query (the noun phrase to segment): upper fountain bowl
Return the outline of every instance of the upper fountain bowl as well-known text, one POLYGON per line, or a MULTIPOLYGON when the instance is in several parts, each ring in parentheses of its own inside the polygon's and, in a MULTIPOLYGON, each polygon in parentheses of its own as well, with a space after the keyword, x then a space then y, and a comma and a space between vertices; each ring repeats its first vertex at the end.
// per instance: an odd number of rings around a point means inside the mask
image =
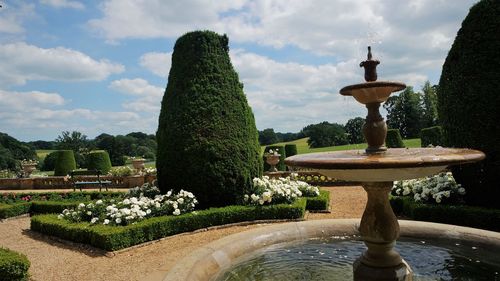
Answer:
POLYGON ((363 104, 378 103, 382 103, 387 100, 391 93, 399 91, 405 89, 406 87, 405 83, 386 81, 375 81, 371 82, 367 82, 359 84, 350 85, 345 87, 340 90, 340 94, 346 96, 353 96, 358 102, 363 104))

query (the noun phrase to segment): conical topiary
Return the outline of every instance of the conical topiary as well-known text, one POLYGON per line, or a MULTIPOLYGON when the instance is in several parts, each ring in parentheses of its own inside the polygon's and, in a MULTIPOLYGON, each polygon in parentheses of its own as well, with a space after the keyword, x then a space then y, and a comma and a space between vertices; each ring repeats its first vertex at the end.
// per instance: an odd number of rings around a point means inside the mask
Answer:
POLYGON ((262 161, 260 157, 260 148, 253 114, 248 104, 237 74, 233 68, 228 53, 228 38, 209 31, 194 31, 186 34, 179 38, 175 44, 167 86, 162 102, 157 135, 158 147, 156 164, 159 188, 164 193, 171 189, 185 189, 193 192, 200 202, 200 207, 219 206, 234 204, 242 200, 243 196, 251 191, 252 179, 262 175, 262 161))
POLYGON ((73 151, 71 150, 60 150, 57 155, 57 160, 55 161, 54 176, 65 176, 69 174, 72 170, 76 169, 76 163, 73 151))
POLYGON ((404 147, 404 143, 401 136, 399 129, 388 129, 387 131, 386 140, 385 142, 387 147, 390 148, 402 148, 404 147))
POLYGON ((97 170, 101 171, 102 174, 107 174, 111 168, 111 163, 109 155, 106 151, 100 150, 98 151, 94 151, 90 152, 87 156, 87 169, 90 170, 97 170))
POLYGON ((465 199, 468 204, 498 207, 498 199, 500 192, 498 185, 498 176, 500 172, 500 127, 498 123, 500 119, 500 15, 500 0, 482 0, 473 6, 464 20, 444 63, 438 90, 438 108, 439 118, 442 126, 445 145, 453 147, 476 148, 486 153, 486 159, 480 163, 453 168, 453 173, 457 181, 465 187, 466 191, 465 199))

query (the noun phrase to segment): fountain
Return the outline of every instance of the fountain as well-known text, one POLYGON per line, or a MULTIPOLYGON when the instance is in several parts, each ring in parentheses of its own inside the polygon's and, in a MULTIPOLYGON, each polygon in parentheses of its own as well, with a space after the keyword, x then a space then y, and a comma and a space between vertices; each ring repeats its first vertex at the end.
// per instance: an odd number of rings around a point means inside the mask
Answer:
MULTIPOLYGON (((431 148, 387 149, 384 144, 387 131, 387 126, 379 111, 380 104, 386 101, 391 93, 404 89, 407 85, 397 82, 377 81, 376 67, 380 62, 374 59, 368 46, 368 59, 359 65, 365 68, 365 83, 348 86, 341 89, 340 94, 353 97, 368 108, 368 113, 363 131, 368 147, 364 150, 326 152, 296 155, 285 159, 285 164, 294 168, 313 170, 330 177, 342 180, 360 182, 367 193, 368 200, 361 220, 328 220, 293 222, 259 228, 236 234, 220 239, 198 249, 178 263, 166 276, 164 280, 241 280, 247 277, 237 276, 233 279, 216 279, 226 272, 234 274, 234 264, 246 264, 241 260, 248 260, 249 256, 260 254, 268 248, 280 245, 334 237, 359 237, 368 249, 354 260, 351 272, 354 280, 412 280, 413 276, 411 267, 394 248, 396 241, 400 235, 400 222, 402 236, 420 239, 437 239, 473 241, 485 245, 485 249, 500 249, 500 233, 455 226, 424 222, 397 220, 389 203, 389 193, 393 185, 393 181, 423 177, 435 174, 452 165, 476 162, 484 159, 485 155, 478 150, 439 147, 431 148)), ((318 280, 347 280, 341 271, 333 274, 322 275, 318 280)), ((301 261, 298 257, 296 263, 279 265, 286 272, 281 272, 277 280, 282 280, 283 275, 301 261)), ((409 260, 425 261, 426 250, 416 252, 409 260)), ((405 251, 415 251, 418 245, 405 251)), ((281 250, 290 253, 290 248, 281 250)), ((399 247, 406 247, 405 241, 399 247)), ((432 250, 426 254, 434 255, 432 250)), ((311 280, 302 278, 292 280, 311 280)), ((415 264, 421 270, 422 266, 415 264)))
POLYGON ((411 280, 412 272, 410 267, 393 248, 399 235, 399 225, 396 217, 393 212, 388 199, 394 181, 422 177, 434 174, 451 165, 468 163, 482 160, 485 156, 482 152, 469 149, 433 148, 405 149, 387 149, 384 144, 387 132, 387 127, 385 121, 379 112, 380 104, 388 99, 391 93, 404 89, 407 85, 397 82, 377 81, 376 67, 380 62, 372 58, 371 48, 368 47, 368 57, 366 61, 361 62, 360 66, 365 68, 365 83, 351 85, 340 89, 340 95, 351 96, 368 108, 368 114, 362 130, 368 145, 365 151, 347 151, 305 154, 292 156, 285 160, 286 165, 298 168, 312 169, 332 178, 351 181, 361 181, 363 187, 367 193, 368 199, 359 228, 360 235, 368 249, 353 263, 354 280, 411 280))

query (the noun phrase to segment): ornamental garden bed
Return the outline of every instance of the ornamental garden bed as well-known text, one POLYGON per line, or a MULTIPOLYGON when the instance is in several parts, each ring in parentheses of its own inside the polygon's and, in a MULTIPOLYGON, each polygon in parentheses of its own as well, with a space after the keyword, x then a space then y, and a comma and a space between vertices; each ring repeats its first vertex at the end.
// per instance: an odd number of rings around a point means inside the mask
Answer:
POLYGON ((29 277, 28 270, 30 266, 30 263, 26 256, 11 250, 0 247, 0 280, 19 281, 24 280, 28 280, 29 277))

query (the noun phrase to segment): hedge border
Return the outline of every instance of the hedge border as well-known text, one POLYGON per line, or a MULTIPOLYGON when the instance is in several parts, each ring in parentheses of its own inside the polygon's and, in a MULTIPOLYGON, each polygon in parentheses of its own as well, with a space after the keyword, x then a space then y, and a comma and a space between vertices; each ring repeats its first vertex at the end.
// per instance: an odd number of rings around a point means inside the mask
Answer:
POLYGON ((92 226, 88 223, 72 223, 65 220, 58 219, 56 214, 32 216, 31 221, 31 230, 79 243, 89 244, 97 248, 109 251, 115 251, 150 241, 181 233, 209 227, 247 221, 277 219, 298 219, 304 216, 306 204, 306 199, 300 199, 293 203, 265 206, 229 206, 221 208, 213 208, 177 216, 166 216, 150 218, 128 226, 118 227, 99 225, 92 226))
POLYGON ((480 207, 461 205, 441 205, 427 204, 415 202, 410 198, 400 197, 391 197, 390 202, 395 214, 399 216, 404 216, 415 220, 435 222, 470 227, 500 232, 500 209, 489 209, 480 207))
POLYGON ((30 266, 30 262, 26 256, 20 253, 4 248, 0 247, 0 281, 15 281, 28 280, 29 276, 28 271, 30 266))
POLYGON ((313 197, 305 197, 306 199, 306 210, 313 211, 328 211, 329 209, 330 196, 330 192, 326 190, 320 190, 320 192, 319 196, 313 197))
POLYGON ((4 219, 17 216, 28 213, 30 211, 31 205, 33 203, 27 202, 23 203, 14 203, 12 204, 0 203, 0 219, 4 219))

